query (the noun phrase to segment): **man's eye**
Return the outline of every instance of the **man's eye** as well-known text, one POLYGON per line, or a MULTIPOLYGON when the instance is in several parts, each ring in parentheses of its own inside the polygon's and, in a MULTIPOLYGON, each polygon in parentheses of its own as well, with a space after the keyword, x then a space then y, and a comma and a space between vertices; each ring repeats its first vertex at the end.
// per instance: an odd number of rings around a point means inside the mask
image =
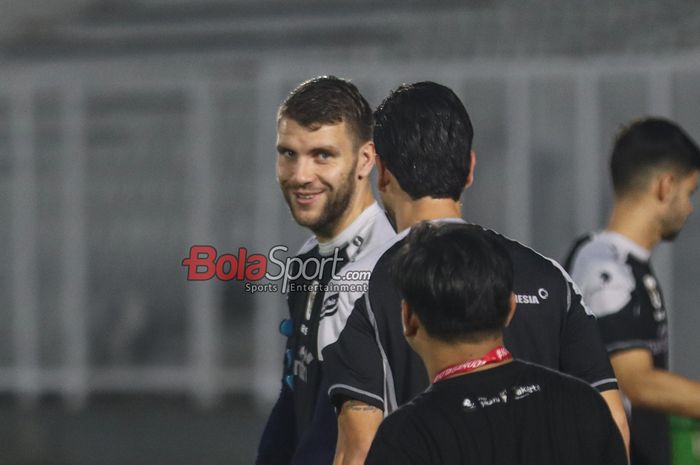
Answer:
POLYGON ((331 158, 331 154, 330 154, 326 152, 319 152, 316 156, 322 160, 326 160, 330 158, 331 158))
POLYGON ((295 155, 293 151, 289 150, 284 150, 279 152, 281 156, 285 157, 286 158, 291 158, 295 155))

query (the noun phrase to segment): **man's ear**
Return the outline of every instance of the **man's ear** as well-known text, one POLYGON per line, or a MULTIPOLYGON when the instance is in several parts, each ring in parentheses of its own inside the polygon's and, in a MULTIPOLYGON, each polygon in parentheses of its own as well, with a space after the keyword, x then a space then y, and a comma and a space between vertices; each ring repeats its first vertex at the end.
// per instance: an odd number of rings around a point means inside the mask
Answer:
POLYGON ((386 192, 387 187, 390 182, 389 172, 386 167, 381 158, 382 157, 376 157, 376 161, 378 174, 377 179, 377 188, 379 192, 386 192))
POLYGON ((515 293, 511 292, 509 302, 509 309, 508 314, 506 320, 506 325, 507 327, 510 323, 515 313, 517 305, 515 293))
POLYGON ((654 184, 655 195, 658 200, 663 203, 669 203, 672 197, 675 184, 675 177, 673 173, 669 172, 663 172, 655 177, 654 184))
POLYGON ((411 338, 415 336, 418 330, 418 322, 416 317, 414 313, 410 309, 406 301, 402 298, 401 305, 401 311, 403 331, 404 337, 411 338))
POLYGON ((470 159, 469 164, 469 174, 465 185, 465 189, 470 187, 473 183, 474 179, 474 175, 476 164, 476 154, 474 150, 471 150, 469 155, 470 159))
POLYGON ((376 152, 374 144, 372 141, 368 141, 361 146, 358 154, 357 169, 357 175, 358 179, 361 179, 369 177, 371 171, 375 164, 376 158, 376 152))

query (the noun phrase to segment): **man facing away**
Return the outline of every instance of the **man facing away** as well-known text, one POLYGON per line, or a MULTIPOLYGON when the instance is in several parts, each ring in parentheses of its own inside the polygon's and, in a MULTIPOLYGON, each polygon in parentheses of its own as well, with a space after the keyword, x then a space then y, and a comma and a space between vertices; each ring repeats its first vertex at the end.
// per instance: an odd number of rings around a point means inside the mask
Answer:
MULTIPOLYGON (((402 336, 400 295, 391 278, 390 265, 412 226, 423 220, 462 223, 460 197, 474 179, 475 154, 471 149, 473 130, 468 113, 457 96, 448 88, 430 81, 401 86, 390 94, 375 112, 374 138, 378 156, 378 187, 385 207, 394 218, 399 233, 392 242, 373 251, 364 259, 348 266, 347 270, 372 270, 368 291, 363 295, 346 293, 327 305, 330 310, 319 325, 319 348, 323 357, 331 399, 338 409, 338 443, 334 464, 357 464, 363 462, 377 428, 383 417, 424 390, 429 384, 422 362, 402 336)), ((616 381, 594 318, 588 314, 576 287, 559 265, 521 244, 489 231, 507 249, 514 264, 514 287, 519 310, 505 333, 505 344, 517 358, 543 365, 583 379, 602 393, 625 438, 627 433, 627 424, 616 381)))
POLYGON ((606 230, 589 235, 577 241, 567 260, 567 266, 576 282, 580 285, 590 309, 595 313, 622 392, 631 403, 630 431, 631 435, 631 461, 633 465, 669 465, 671 457, 666 413, 700 418, 700 384, 668 371, 668 336, 666 311, 661 291, 649 261, 652 250, 662 241, 673 240, 681 230, 692 209, 691 196, 697 188, 700 169, 700 151, 694 141, 676 124, 665 119, 647 118, 633 123, 621 131, 615 142, 610 163, 615 197, 614 206, 606 230))
MULTIPOLYGON (((395 234, 383 211, 374 200, 368 178, 375 161, 375 151, 372 136, 373 119, 370 107, 354 85, 344 79, 324 76, 303 83, 288 96, 279 109, 277 120, 277 178, 285 199, 296 222, 312 231, 313 237, 306 242, 297 256, 304 263, 338 256, 340 263, 334 263, 336 271, 349 262, 359 259, 375 246, 382 243, 395 234)), ((334 267, 327 265, 320 276, 304 276, 292 281, 287 294, 290 318, 282 322, 279 330, 287 337, 281 392, 269 418, 260 442, 256 464, 263 465, 301 464, 308 465, 331 463, 334 453, 336 437, 336 418, 328 397, 322 368, 317 358, 316 339, 324 287, 330 279, 334 267)), ((297 275, 299 270, 291 270, 290 274, 297 275)))
POLYGON ((430 388, 387 417, 380 426, 367 457, 366 465, 461 465, 531 464, 546 465, 627 465, 627 456, 621 436, 604 401, 594 388, 580 380, 537 365, 515 360, 503 345, 503 330, 515 310, 512 264, 508 252, 494 236, 478 226, 455 223, 423 223, 414 227, 395 258, 393 274, 402 298, 401 315, 404 336, 423 361, 433 384, 430 388))

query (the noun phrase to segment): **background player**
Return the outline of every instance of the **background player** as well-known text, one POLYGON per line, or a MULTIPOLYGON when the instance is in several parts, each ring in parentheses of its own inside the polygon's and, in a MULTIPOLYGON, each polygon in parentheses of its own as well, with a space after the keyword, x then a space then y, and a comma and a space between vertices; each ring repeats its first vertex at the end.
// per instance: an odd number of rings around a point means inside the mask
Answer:
POLYGON ((666 311, 660 289, 649 262, 651 250, 663 240, 672 240, 678 235, 692 210, 691 196, 697 187, 700 167, 700 149, 678 125, 663 119, 651 118, 635 122, 621 132, 614 145, 610 164, 615 195, 614 207, 606 230, 586 237, 576 243, 566 262, 576 282, 580 285, 590 309, 595 313, 622 391, 632 403, 630 423, 631 439, 631 459, 633 464, 670 464, 670 450, 667 419, 663 413, 670 413, 700 418, 700 384, 668 372, 668 337, 666 311))
POLYGON ((627 457, 622 439, 605 403, 595 389, 579 380, 546 368, 516 360, 503 346, 503 329, 515 310, 512 264, 508 253, 494 236, 477 226, 461 224, 437 224, 423 223, 414 227, 395 259, 394 275, 402 297, 403 333, 410 346, 420 355, 433 382, 432 387, 389 416, 381 425, 371 447, 366 465, 402 464, 443 465, 469 464, 482 465, 510 464, 627 465, 627 457))
MULTIPOLYGON (((378 154, 378 186, 385 207, 393 215, 399 234, 390 248, 382 247, 351 266, 360 269, 373 269, 367 295, 350 302, 339 299, 332 315, 321 320, 319 339, 333 402, 339 407, 336 464, 362 463, 378 425, 383 417, 424 390, 429 384, 422 363, 403 338, 400 314, 400 297, 389 273, 390 263, 412 225, 424 220, 461 221, 460 196, 474 178, 475 155, 471 150, 473 131, 468 113, 459 99, 450 89, 431 81, 398 87, 376 110, 374 136, 378 154)), ((514 287, 519 310, 505 334, 506 345, 517 357, 563 371, 581 378, 602 392, 624 437, 627 433, 626 419, 612 370, 594 318, 587 314, 576 287, 559 265, 520 244, 490 232, 502 242, 511 255, 515 269, 514 287)))
MULTIPOLYGON (((383 211, 374 200, 368 178, 375 161, 375 150, 372 140, 372 115, 370 106, 354 85, 343 79, 323 76, 303 83, 292 92, 279 108, 277 123, 277 177, 284 197, 296 222, 314 233, 297 255, 303 260, 333 256, 337 248, 344 263, 361 258, 369 250, 395 234, 383 211)), ((281 392, 269 418, 259 446, 257 463, 261 465, 304 464, 327 464, 332 461, 336 439, 336 419, 324 386, 322 369, 316 356, 316 335, 323 297, 322 286, 328 283, 333 267, 325 266, 325 275, 309 280, 301 277, 293 283, 295 290, 288 293, 290 319, 283 322, 280 330, 288 336, 281 392)))

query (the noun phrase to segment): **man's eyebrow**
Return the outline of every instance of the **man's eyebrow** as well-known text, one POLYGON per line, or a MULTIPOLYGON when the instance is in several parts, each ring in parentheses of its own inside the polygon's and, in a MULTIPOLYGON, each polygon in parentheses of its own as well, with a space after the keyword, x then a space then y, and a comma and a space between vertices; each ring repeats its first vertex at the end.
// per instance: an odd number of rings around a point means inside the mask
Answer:
POLYGON ((313 153, 326 152, 335 153, 333 154, 339 153, 339 149, 335 146, 321 145, 322 146, 318 146, 311 148, 310 152, 313 153))

